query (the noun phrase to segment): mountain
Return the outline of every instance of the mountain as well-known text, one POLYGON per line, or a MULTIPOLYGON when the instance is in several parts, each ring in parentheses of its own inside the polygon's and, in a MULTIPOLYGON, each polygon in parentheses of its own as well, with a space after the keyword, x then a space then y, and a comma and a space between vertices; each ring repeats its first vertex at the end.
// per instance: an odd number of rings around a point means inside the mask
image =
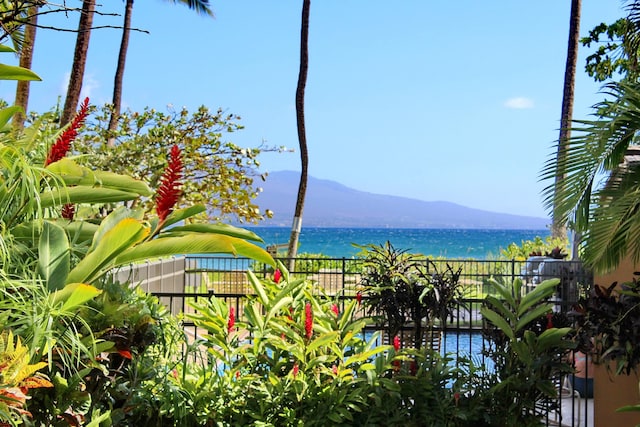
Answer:
MULTIPOLYGON (((309 177, 302 224, 306 227, 436 228, 507 229, 546 229, 549 219, 491 212, 462 206, 454 203, 439 201, 423 201, 409 198, 377 194, 355 190, 333 181, 309 177)), ((263 190, 257 198, 256 203, 263 209, 271 209, 274 213, 273 218, 260 223, 265 226, 291 226, 299 181, 299 172, 288 171, 270 172, 262 186, 263 190)))

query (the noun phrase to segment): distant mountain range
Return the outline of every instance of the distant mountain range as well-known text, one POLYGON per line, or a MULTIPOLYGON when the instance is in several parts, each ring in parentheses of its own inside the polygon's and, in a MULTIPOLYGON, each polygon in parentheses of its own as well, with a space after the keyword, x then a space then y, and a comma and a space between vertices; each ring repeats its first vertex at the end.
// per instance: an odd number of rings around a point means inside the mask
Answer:
MULTIPOLYGON (((423 201, 409 198, 377 194, 355 190, 333 181, 309 177, 302 224, 306 227, 331 227, 410 228, 456 228, 479 229, 546 229, 549 219, 492 212, 467 207, 444 201, 423 201)), ((265 183, 262 183, 263 190, 256 200, 261 209, 271 209, 274 213, 274 217, 261 223, 264 226, 291 226, 296 201, 299 178, 299 172, 288 171, 270 172, 265 183)))

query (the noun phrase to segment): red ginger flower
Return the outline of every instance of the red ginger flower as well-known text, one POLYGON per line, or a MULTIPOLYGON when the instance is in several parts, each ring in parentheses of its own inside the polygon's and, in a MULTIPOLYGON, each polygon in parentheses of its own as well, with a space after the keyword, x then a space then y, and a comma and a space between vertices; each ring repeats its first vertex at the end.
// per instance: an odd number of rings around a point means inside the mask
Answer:
POLYGON ((173 145, 170 152, 170 157, 168 165, 160 181, 160 186, 157 191, 156 204, 156 211, 160 221, 164 221, 169 214, 171 213, 181 194, 180 186, 181 184, 179 180, 182 178, 183 164, 180 154, 180 150, 177 145, 173 145))
POLYGON ((299 371, 298 363, 296 362, 293 367, 292 373, 293 373, 294 378, 296 377, 299 371))
POLYGON ((278 269, 277 268, 274 272, 274 279, 273 279, 276 284, 277 284, 281 281, 282 277, 282 274, 280 270, 278 269))
POLYGON ((337 316, 339 315, 339 309, 337 305, 336 304, 332 304, 331 309, 333 313, 337 316))
POLYGON ((396 334, 393 339, 393 346, 396 352, 400 350, 400 340, 398 336, 396 334))
POLYGON ((305 330, 306 336, 308 339, 312 337, 313 331, 313 314, 312 307, 310 303, 306 303, 305 308, 305 330))
POLYGON ((356 295, 356 299, 358 304, 358 306, 360 306, 362 301, 362 292, 360 291, 358 291, 356 295))
POLYGON ((88 113, 89 98, 87 96, 84 100, 75 116, 71 122, 60 135, 54 144, 52 145, 45 161, 45 167, 65 157, 69 150, 72 142, 74 141, 77 136, 79 128, 82 126, 88 113))
POLYGON ((550 329, 554 327, 552 320, 552 316, 554 316, 550 313, 548 313, 546 317, 547 317, 547 322, 546 329, 550 329))
POLYGON ((227 328, 229 333, 233 330, 235 323, 235 309, 234 307, 230 307, 228 319, 227 328))

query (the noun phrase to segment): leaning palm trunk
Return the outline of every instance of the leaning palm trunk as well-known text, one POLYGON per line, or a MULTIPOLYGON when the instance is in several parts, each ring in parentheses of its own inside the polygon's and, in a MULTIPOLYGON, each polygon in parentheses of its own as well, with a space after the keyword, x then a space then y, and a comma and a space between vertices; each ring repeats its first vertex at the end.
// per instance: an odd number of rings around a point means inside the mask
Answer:
POLYGON ((300 68, 296 96, 296 105, 297 127, 301 159, 301 173, 293 221, 288 250, 289 266, 290 271, 294 271, 295 258, 297 255, 297 249, 302 222, 302 218, 306 192, 308 172, 308 156, 305 125, 304 110, 304 100, 308 66, 308 37, 310 5, 310 0, 303 0, 301 32, 300 68))
MULTIPOLYGON (((576 67, 577 63, 581 6, 581 0, 572 0, 571 4, 570 27, 564 81, 563 95, 559 137, 557 150, 556 161, 557 167, 555 179, 556 193, 560 192, 566 178, 566 169, 562 166, 565 162, 570 138, 570 124, 572 119, 574 98, 576 67)), ((557 202, 554 202, 554 208, 552 230, 552 236, 562 238, 566 237, 566 222, 562 220, 561 216, 556 213, 557 202)))
POLYGON ((125 8, 124 24, 120 48, 117 67, 115 76, 112 103, 112 111, 108 127, 109 135, 107 146, 111 147, 115 147, 115 132, 117 128, 118 118, 120 114, 121 110, 123 83, 124 73, 130 35, 131 22, 131 18, 134 2, 134 0, 127 0, 125 8))
MULTIPOLYGON (((38 6, 34 5, 27 10, 28 18, 24 34, 24 42, 20 54, 19 65, 24 68, 31 69, 35 42, 37 30, 37 22, 38 6)), ((14 117, 13 124, 15 130, 22 130, 24 127, 25 115, 27 111, 30 89, 30 81, 18 81, 16 91, 15 105, 21 107, 23 111, 18 112, 14 117)))
POLYGON ((91 30, 93 23, 93 18, 95 7, 95 0, 84 0, 80 17, 72 67, 69 82, 66 99, 60 121, 60 124, 64 126, 70 121, 76 110, 82 88, 90 37, 91 30))

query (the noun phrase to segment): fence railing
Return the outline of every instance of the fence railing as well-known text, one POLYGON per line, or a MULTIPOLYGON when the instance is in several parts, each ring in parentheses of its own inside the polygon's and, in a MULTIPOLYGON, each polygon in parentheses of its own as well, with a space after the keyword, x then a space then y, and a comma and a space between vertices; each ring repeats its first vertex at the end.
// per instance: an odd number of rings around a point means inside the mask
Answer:
MULTIPOLYGON (((519 278, 523 283, 525 292, 533 289, 544 280, 552 278, 560 279, 558 290, 553 299, 556 312, 567 312, 580 296, 589 291, 593 283, 593 277, 579 262, 537 258, 526 261, 510 260, 441 260, 425 259, 425 268, 429 274, 439 274, 450 268, 460 272, 460 278, 466 297, 450 319, 439 328, 442 334, 439 344, 441 352, 470 357, 486 365, 492 363, 485 355, 486 343, 480 332, 482 321, 480 310, 485 295, 494 293, 492 280, 508 284, 519 278)), ((192 312, 187 301, 216 296, 235 308, 235 312, 241 315, 248 297, 253 294, 246 272, 249 268, 260 278, 273 277, 273 268, 243 258, 200 256, 188 256, 135 265, 117 272, 118 280, 140 284, 142 289, 157 296, 174 314, 192 312)), ((363 260, 348 258, 298 258, 290 274, 312 280, 318 293, 344 300, 355 297, 363 271, 363 260)), ((558 405, 563 411, 549 417, 546 425, 593 426, 592 399, 583 399, 560 394, 558 405), (562 424, 553 424, 561 418, 562 424)), ((201 332, 186 318, 184 324, 186 334, 195 338, 201 332)), ((411 331, 405 329, 401 334, 401 341, 408 342, 411 338, 411 331)), ((391 337, 381 334, 383 342, 389 345, 391 337)), ((281 259, 284 265, 288 265, 288 259, 281 259)))

